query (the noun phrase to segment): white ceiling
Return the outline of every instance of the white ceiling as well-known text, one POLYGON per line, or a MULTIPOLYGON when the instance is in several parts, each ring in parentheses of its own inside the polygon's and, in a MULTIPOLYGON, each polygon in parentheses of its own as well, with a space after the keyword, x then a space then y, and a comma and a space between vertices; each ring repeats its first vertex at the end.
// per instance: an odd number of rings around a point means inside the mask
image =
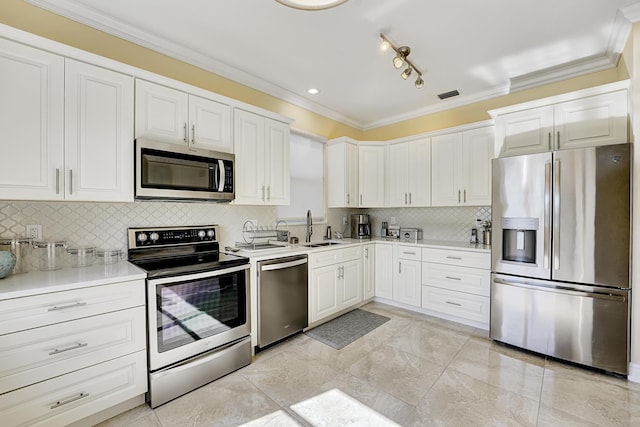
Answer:
POLYGON ((368 129, 572 76, 616 66, 630 27, 625 14, 638 11, 639 2, 630 0, 350 0, 338 7, 321 11, 305 11, 293 9, 271 0, 26 0, 32 3, 91 26, 201 67, 360 129, 368 129), (405 81, 391 64, 393 54, 379 52, 380 31, 398 46, 407 45, 413 50, 409 58, 423 71, 425 85, 421 90, 414 87, 415 76, 405 81), (437 94, 456 89, 461 96, 439 101, 437 94), (313 97, 306 92, 312 86, 321 92, 313 97))

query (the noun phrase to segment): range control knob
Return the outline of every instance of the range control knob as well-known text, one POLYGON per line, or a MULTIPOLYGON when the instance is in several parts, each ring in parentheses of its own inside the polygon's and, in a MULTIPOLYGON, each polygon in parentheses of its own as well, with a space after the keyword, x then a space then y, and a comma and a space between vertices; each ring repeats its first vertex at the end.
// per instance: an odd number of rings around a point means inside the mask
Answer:
POLYGON ((145 242, 148 238, 147 234, 143 232, 139 233, 138 232, 137 239, 140 242, 145 242))
POLYGON ((157 241, 159 238, 159 234, 156 232, 152 232, 150 236, 150 240, 153 242, 157 241))
POLYGON ((210 238, 213 238, 215 235, 215 233, 213 229, 209 229, 207 232, 207 236, 210 238))
POLYGON ((204 238, 206 234, 204 230, 202 230, 198 231, 198 234, 197 234, 200 239, 203 239, 204 238))

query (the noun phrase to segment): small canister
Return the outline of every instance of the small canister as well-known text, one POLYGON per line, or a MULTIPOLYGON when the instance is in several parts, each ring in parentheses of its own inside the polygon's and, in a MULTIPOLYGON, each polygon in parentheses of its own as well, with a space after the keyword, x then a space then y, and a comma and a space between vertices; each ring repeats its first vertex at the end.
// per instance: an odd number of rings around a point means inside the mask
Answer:
POLYGON ((16 260, 15 265, 12 271, 12 274, 18 274, 27 272, 27 262, 25 261, 31 249, 31 242, 32 244, 31 238, 21 237, 19 238, 14 238, 0 239, 0 250, 5 251, 9 251, 14 254, 16 260))
POLYGON ((67 252, 69 260, 70 265, 73 267, 83 267, 88 266, 94 263, 95 259, 95 247, 75 247, 73 248, 67 248, 67 252))
POLYGON ((120 249, 99 249, 95 251, 95 256, 99 263, 104 264, 112 264, 124 259, 124 252, 120 249))

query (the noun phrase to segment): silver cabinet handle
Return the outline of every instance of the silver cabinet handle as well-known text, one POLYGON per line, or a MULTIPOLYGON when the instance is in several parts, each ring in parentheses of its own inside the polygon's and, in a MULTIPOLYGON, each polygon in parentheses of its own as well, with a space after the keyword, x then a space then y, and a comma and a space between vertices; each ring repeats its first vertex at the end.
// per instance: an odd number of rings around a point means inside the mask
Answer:
POLYGON ((457 303, 449 301, 445 301, 446 304, 457 306, 461 306, 461 304, 459 303, 457 303))
POLYGON ((265 187, 263 184, 262 189, 262 199, 263 201, 267 200, 265 198, 265 187))
POLYGON ((363 203, 363 197, 361 193, 360 195, 360 205, 364 204, 363 203))
POLYGON ((560 210, 561 197, 560 190, 561 180, 560 173, 561 169, 560 160, 556 159, 554 162, 554 179, 553 190, 554 194, 553 207, 553 239, 552 237, 554 256, 554 269, 559 271, 560 267, 560 210))
POLYGON ((556 149, 560 149, 560 131, 557 131, 556 148, 556 149))
POLYGON ((463 202, 466 203, 466 192, 467 194, 466 188, 463 192, 463 197, 464 195, 463 202))
POLYGON ((60 194, 60 169, 58 168, 56 168, 56 194, 60 194))
POLYGON ((412 202, 412 194, 413 193, 409 192, 409 203, 411 206, 412 202))
POLYGON ((461 192, 462 191, 458 190, 458 203, 462 202, 461 201, 461 192))
POLYGON ((451 256, 446 256, 447 259, 459 260, 463 260, 462 259, 461 257, 451 256))
POLYGON ((549 161, 545 163, 545 176, 544 199, 544 214, 543 218, 544 222, 543 231, 544 236, 543 239, 543 268, 548 270, 549 266, 550 238, 550 228, 551 190, 551 164, 549 161))
POLYGON ((552 135, 550 131, 548 134, 548 150, 552 150, 552 135))
POLYGON ((369 254, 368 252, 369 248, 365 248, 365 258, 369 259, 367 258, 369 258, 369 254))
POLYGON ((86 343, 79 342, 75 344, 68 347, 63 348, 59 349, 53 349, 50 353, 49 351, 49 355, 54 355, 58 354, 77 349, 82 348, 88 346, 88 344, 86 343))
POLYGON ((81 393, 65 399, 62 399, 58 401, 54 404, 50 406, 50 409, 54 409, 59 407, 73 402, 89 396, 89 393, 85 393, 83 392, 81 393))
POLYGON ((192 124, 192 129, 191 142, 194 143, 195 143, 195 124, 192 124))
POLYGON ((187 124, 185 121, 183 129, 184 131, 184 133, 183 140, 185 144, 188 144, 187 124))
POLYGON ((87 303, 83 301, 78 301, 65 305, 57 305, 49 308, 48 311, 58 311, 82 306, 87 305, 87 303))
POLYGON ((69 171, 69 193, 70 195, 73 194, 73 171, 71 168, 69 171))
POLYGON ((401 260, 399 263, 399 273, 400 275, 402 271, 401 264, 401 260))
POLYGON ((408 202, 407 194, 406 192, 404 196, 405 198, 405 205, 409 203, 408 202))
POLYGON ((405 255, 416 255, 416 252, 411 252, 403 251, 402 253, 405 255))
POLYGON ((349 193, 346 194, 347 200, 347 204, 351 203, 350 202, 350 197, 349 193))
POLYGON ((457 277, 449 276, 445 276, 446 279, 459 281, 462 280, 461 278, 457 277))

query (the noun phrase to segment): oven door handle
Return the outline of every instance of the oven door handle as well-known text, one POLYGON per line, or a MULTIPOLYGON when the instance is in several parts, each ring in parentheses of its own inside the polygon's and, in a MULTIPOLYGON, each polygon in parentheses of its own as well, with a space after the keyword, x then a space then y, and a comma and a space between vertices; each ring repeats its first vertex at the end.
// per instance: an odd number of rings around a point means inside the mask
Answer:
POLYGON ((261 266, 261 271, 267 271, 284 269, 293 267, 305 264, 307 264, 307 259, 305 258, 306 259, 297 260, 286 262, 274 264, 265 265, 261 266))
POLYGON ((181 282, 200 279, 210 278, 246 270, 250 269, 250 264, 247 263, 240 266, 220 269, 220 270, 207 271, 198 273, 153 279, 148 280, 149 285, 161 285, 171 283, 181 282))

